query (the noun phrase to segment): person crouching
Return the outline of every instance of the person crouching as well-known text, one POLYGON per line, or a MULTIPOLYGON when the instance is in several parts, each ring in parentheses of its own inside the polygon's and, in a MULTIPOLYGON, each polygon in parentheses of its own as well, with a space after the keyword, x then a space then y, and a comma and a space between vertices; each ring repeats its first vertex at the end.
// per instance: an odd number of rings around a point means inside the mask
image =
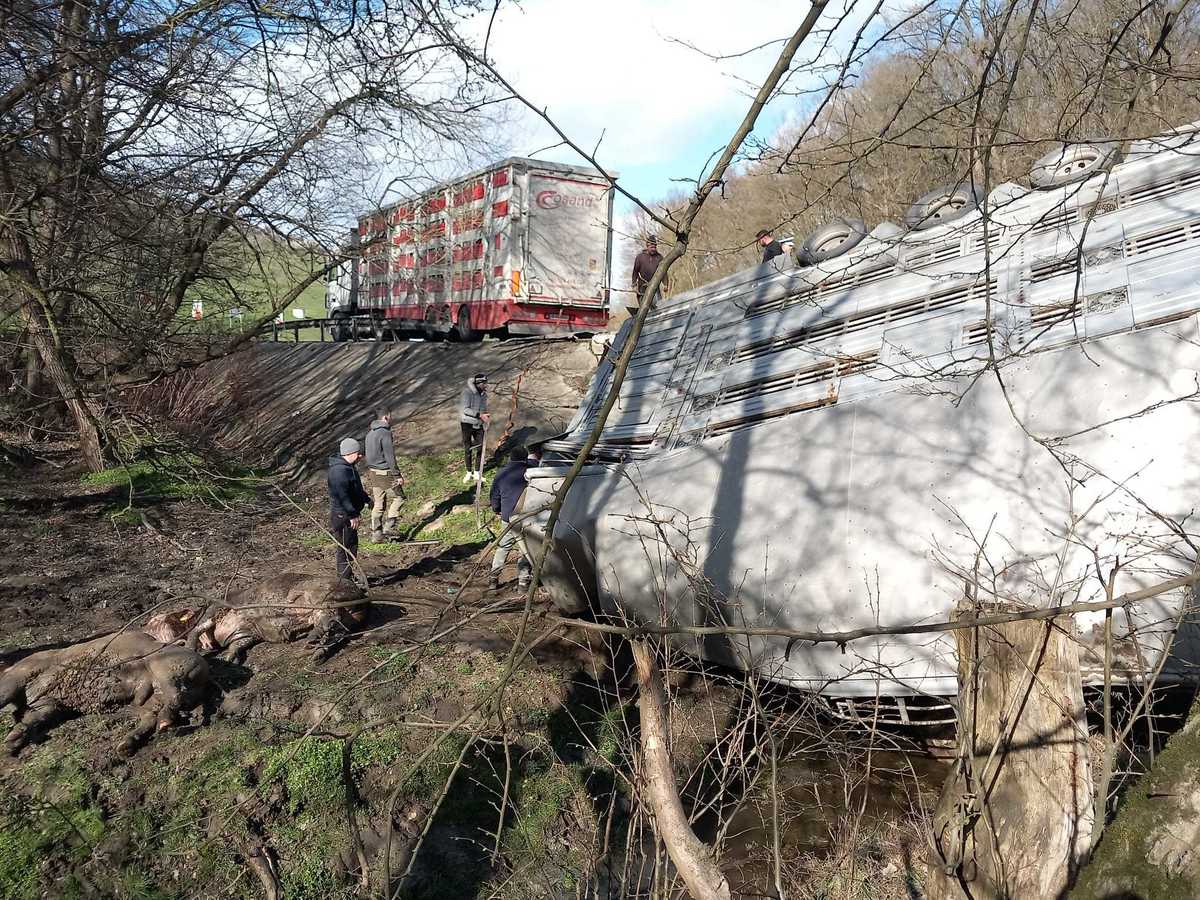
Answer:
POLYGON ((517 547, 520 555, 518 561, 518 587, 526 588, 532 577, 532 564, 526 551, 525 545, 516 528, 510 525, 511 518, 526 487, 526 470, 530 468, 525 447, 517 447, 511 451, 508 464, 496 475, 489 496, 491 509, 499 515, 504 527, 492 561, 489 583, 491 589, 498 589, 501 572, 513 547, 517 547))

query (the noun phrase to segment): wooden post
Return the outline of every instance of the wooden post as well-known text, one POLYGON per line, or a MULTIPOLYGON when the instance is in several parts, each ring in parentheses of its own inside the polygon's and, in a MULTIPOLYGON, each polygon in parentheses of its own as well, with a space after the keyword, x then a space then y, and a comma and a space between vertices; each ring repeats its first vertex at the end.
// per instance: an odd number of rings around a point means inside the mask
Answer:
MULTIPOLYGON (((956 631, 960 684, 957 763, 945 786, 934 816, 927 891, 928 900, 1056 898, 1064 894, 1088 852, 1092 820, 1092 788, 1078 652, 1070 616, 1052 620, 1016 622, 956 631)), ((959 606, 955 617, 976 614, 975 608, 959 606)))
POLYGON ((273 341, 278 342, 279 338, 278 333, 278 323, 274 320, 272 320, 272 333, 273 341))
POLYGON ((319 323, 320 335, 320 340, 323 344, 326 339, 326 319, 321 319, 319 323))

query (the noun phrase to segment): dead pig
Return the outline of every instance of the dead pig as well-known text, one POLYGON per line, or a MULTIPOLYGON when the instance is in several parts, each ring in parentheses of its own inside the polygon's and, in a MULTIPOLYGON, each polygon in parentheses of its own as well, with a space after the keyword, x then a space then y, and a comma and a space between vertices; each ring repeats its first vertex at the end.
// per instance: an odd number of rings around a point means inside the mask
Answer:
POLYGON ((208 663, 194 651, 163 643, 141 632, 121 632, 62 648, 34 653, 0 673, 0 709, 12 704, 15 724, 6 740, 13 754, 58 721, 75 715, 105 711, 132 703, 143 710, 135 727, 118 745, 118 752, 131 753, 143 739, 171 725, 180 713, 201 704, 211 684, 208 663))
POLYGON ((307 635, 309 644, 321 646, 328 652, 350 632, 363 624, 369 612, 369 603, 364 590, 352 582, 332 576, 297 573, 281 573, 231 595, 227 603, 207 610, 188 609, 153 616, 147 622, 145 631, 163 641, 184 640, 188 648, 205 652, 221 650, 232 661, 240 663, 250 647, 258 643, 288 643, 307 635))

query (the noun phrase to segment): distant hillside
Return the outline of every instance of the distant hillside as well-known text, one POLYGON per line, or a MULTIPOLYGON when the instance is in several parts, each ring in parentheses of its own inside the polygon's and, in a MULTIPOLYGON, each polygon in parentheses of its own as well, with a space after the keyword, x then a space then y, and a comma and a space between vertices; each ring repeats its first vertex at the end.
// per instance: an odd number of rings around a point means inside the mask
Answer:
MULTIPOLYGON (((1031 162, 1063 141, 1129 140, 1157 134, 1200 118, 1193 71, 1200 47, 1197 11, 1189 8, 1174 21, 1162 21, 1164 45, 1147 68, 1159 29, 1150 21, 1145 31, 1123 27, 1125 6, 1109 0, 1089 4, 1048 3, 1025 25, 1025 5, 1018 4, 1023 26, 1006 29, 997 49, 995 13, 980 21, 984 4, 951 15, 938 4, 894 27, 877 45, 864 64, 852 66, 839 89, 821 106, 811 96, 797 105, 791 126, 749 152, 750 158, 705 205, 691 233, 688 253, 671 272, 672 293, 704 284, 758 262, 754 236, 761 227, 800 240, 834 217, 860 218, 870 228, 884 220, 901 221, 908 206, 924 193, 974 174, 977 183, 1026 182, 1031 162)), ((687 197, 666 199, 667 207, 682 208, 687 197)))

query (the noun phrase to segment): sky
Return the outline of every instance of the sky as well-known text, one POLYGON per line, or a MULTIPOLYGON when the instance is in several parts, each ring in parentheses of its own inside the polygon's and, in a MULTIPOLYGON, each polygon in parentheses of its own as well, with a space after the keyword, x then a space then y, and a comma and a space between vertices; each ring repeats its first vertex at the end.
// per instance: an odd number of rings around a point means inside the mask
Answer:
MULTIPOLYGON (((696 178, 712 155, 721 149, 742 118, 757 87, 775 62, 781 43, 801 21, 807 4, 760 0, 607 0, 603 4, 578 0, 525 0, 519 5, 504 6, 494 23, 488 50, 497 67, 528 100, 547 111, 575 141, 591 150, 604 135, 596 155, 603 166, 618 170, 622 187, 651 202, 686 186, 671 179, 696 178), (776 43, 735 59, 715 61, 704 56, 741 53, 769 41, 776 43)), ((514 155, 529 155, 558 141, 532 111, 515 112, 517 117, 506 135, 514 155)), ((770 135, 796 105, 795 98, 782 98, 765 109, 758 132, 770 135)), ((540 158, 579 164, 585 163, 566 146, 537 153, 540 158)), ((618 216, 632 208, 625 202, 618 204, 618 216)))

